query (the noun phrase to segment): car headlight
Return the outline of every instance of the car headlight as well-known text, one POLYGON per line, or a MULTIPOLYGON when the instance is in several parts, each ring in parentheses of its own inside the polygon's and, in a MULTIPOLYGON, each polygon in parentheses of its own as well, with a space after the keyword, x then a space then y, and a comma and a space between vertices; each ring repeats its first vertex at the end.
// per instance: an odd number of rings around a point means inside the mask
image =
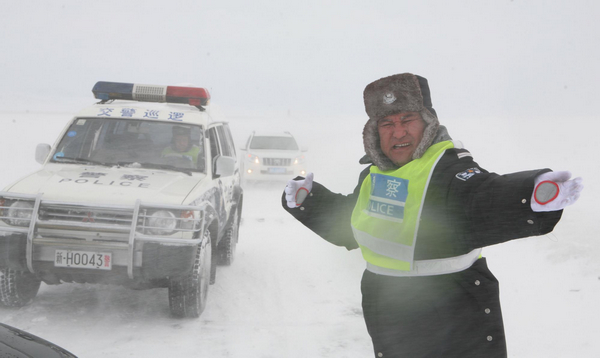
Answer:
POLYGON ((159 210, 150 215, 148 222, 147 229, 150 234, 159 235, 169 235, 173 234, 177 226, 177 220, 175 214, 169 211, 163 210, 159 210))
POLYGON ((7 222, 11 225, 18 226, 26 227, 30 225, 31 220, 33 211, 33 203, 28 201, 24 201, 18 200, 11 204, 8 210, 7 216, 8 218, 7 222))
POLYGON ((249 154, 246 156, 246 160, 249 162, 257 164, 260 164, 260 160, 258 156, 257 155, 249 154))
POLYGON ((296 164, 301 164, 305 162, 305 156, 303 155, 300 156, 295 158, 293 163, 296 164))

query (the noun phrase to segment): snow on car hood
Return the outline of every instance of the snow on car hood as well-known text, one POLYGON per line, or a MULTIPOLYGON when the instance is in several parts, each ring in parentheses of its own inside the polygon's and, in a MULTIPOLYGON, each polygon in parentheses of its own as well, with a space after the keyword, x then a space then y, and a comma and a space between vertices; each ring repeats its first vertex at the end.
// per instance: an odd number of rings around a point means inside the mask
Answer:
POLYGON ((195 173, 191 176, 181 172, 162 170, 119 167, 84 166, 61 164, 48 164, 43 169, 20 180, 10 187, 9 191, 16 193, 34 194, 43 193, 43 199, 50 200, 76 202, 89 202, 131 205, 138 199, 145 202, 180 205, 186 197, 199 181, 204 178, 205 174, 195 173))

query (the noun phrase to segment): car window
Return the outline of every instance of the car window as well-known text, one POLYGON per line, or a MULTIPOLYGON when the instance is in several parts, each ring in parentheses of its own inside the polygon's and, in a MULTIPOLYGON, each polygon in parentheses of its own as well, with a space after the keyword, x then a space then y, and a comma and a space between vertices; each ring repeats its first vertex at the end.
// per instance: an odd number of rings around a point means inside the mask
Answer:
POLYGON ((142 121, 126 119, 88 118, 79 118, 71 125, 59 143, 51 161, 59 163, 76 163, 88 161, 109 165, 124 165, 136 163, 142 166, 157 167, 163 166, 196 171, 204 171, 204 136, 203 127, 196 125, 151 121, 142 121))
POLYGON ((225 138, 227 138, 228 145, 229 145, 232 156, 235 157, 236 155, 235 145, 231 131, 228 124, 226 122, 223 126, 223 127, 225 134, 225 138))
POLYGON ((214 128, 209 128, 208 133, 210 143, 211 157, 211 164, 213 169, 214 169, 215 161, 216 157, 221 154, 218 142, 216 129, 213 127, 214 128))
POLYGON ((249 149, 258 149, 281 150, 298 150, 298 146, 296 142, 293 137, 283 136, 254 136, 250 144, 249 149))
POLYGON ((226 133, 224 126, 217 126, 216 128, 219 139, 221 150, 222 155, 225 156, 231 157, 235 156, 229 137, 226 133))

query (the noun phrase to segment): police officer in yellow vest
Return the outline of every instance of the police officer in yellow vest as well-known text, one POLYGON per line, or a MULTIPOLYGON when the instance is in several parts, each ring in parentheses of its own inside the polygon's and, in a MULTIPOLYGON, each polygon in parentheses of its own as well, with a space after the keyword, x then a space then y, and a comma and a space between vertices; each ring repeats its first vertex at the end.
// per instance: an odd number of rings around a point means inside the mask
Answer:
POLYGON ((172 129, 172 138, 171 145, 163 150, 161 154, 162 157, 169 157, 182 158, 188 160, 191 167, 195 169, 200 151, 199 146, 193 145, 191 138, 191 128, 180 126, 174 126, 172 129))
POLYGON ((499 298, 498 282, 487 267, 480 248, 509 240, 550 233, 560 219, 563 208, 577 200, 583 187, 581 178, 571 179, 570 172, 552 172, 549 168, 502 175, 489 172, 474 161, 471 153, 450 137, 445 127, 440 125, 432 104, 426 78, 407 73, 381 78, 368 85, 364 92, 365 108, 369 118, 362 133, 366 155, 360 161, 370 165, 360 174, 357 187, 351 195, 335 194, 313 180, 313 173, 289 181, 282 198, 282 205, 289 213, 327 241, 350 250, 360 248, 366 263, 361 285, 363 313, 376 357, 506 357, 507 352, 499 298))

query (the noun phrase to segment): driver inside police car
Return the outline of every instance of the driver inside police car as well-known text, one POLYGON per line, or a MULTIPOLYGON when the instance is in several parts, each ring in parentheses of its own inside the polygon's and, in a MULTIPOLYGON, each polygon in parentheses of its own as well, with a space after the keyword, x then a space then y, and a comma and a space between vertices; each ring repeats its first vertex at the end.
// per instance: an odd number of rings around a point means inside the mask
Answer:
POLYGON ((200 147, 193 144, 191 136, 191 128, 184 126, 174 126, 172 129, 172 139, 170 145, 162 151, 161 156, 164 157, 174 157, 185 158, 189 160, 193 163, 197 163, 200 151, 200 147))

